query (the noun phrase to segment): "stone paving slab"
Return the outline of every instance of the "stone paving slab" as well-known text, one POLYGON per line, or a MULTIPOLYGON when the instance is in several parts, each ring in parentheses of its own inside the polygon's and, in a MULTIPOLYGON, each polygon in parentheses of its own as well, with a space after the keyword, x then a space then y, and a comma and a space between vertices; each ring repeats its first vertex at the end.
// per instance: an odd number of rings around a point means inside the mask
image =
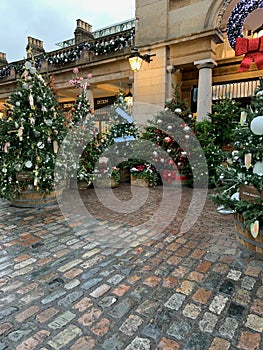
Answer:
MULTIPOLYGON (((244 255, 236 244, 232 215, 218 214, 212 202, 208 199, 200 217, 192 228, 184 233, 179 230, 191 199, 192 189, 186 187, 178 197, 173 193, 172 200, 181 202, 178 211, 172 221, 163 208, 159 220, 163 226, 163 232, 151 235, 152 217, 162 203, 162 187, 148 190, 147 199, 144 205, 132 213, 121 213, 105 207, 98 198, 94 189, 82 190, 80 197, 88 211, 90 216, 80 207, 74 194, 68 192, 66 204, 40 208, 15 208, 5 201, 0 201, 0 349, 21 350, 58 350, 62 349, 79 350, 152 350, 255 350, 263 349, 262 331, 263 327, 263 262, 244 255)), ((132 198, 129 186, 123 185, 112 192, 122 201, 132 198)))

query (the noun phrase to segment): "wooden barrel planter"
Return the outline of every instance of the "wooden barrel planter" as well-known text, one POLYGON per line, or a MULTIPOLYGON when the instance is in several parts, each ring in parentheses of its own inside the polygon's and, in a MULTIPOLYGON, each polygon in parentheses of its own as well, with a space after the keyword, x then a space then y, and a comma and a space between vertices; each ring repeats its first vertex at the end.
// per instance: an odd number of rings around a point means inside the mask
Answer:
POLYGON ((51 205, 57 204, 57 199, 61 197, 62 195, 63 190, 62 188, 58 190, 54 191, 52 191, 49 193, 41 193, 35 190, 36 189, 32 186, 25 186, 22 192, 15 198, 11 201, 11 205, 18 207, 30 208, 34 208, 51 205))
POLYGON ((112 178, 110 179, 98 178, 94 180, 94 185, 95 187, 104 188, 115 188, 119 186, 119 183, 117 182, 112 178))
POLYGON ((147 179, 142 178, 135 176, 131 174, 130 178, 130 182, 132 186, 133 185, 144 187, 148 187, 149 185, 149 181, 148 183, 147 179))
POLYGON ((234 220, 236 232, 236 236, 239 247, 247 254, 253 256, 258 259, 263 259, 263 228, 260 227, 259 233, 258 234, 256 238, 253 237, 249 229, 245 229, 244 226, 244 222, 243 218, 241 214, 234 214, 234 220))
POLYGON ((42 193, 36 190, 36 189, 33 185, 33 173, 28 171, 23 171, 16 174, 16 178, 20 183, 22 190, 15 198, 11 200, 11 205, 18 207, 31 208, 36 208, 44 206, 52 205, 57 204, 57 199, 62 197, 64 186, 63 188, 63 184, 60 189, 54 190, 48 193, 42 193))
MULTIPOLYGON (((252 236, 251 229, 244 229, 244 220, 242 214, 236 214, 234 215, 236 234, 238 243, 240 247, 247 253, 260 259, 263 259, 263 227, 259 227, 258 233, 252 236)), ((263 192, 260 193, 253 185, 249 184, 250 185, 244 185, 240 186, 239 191, 239 199, 248 203, 254 204, 259 202, 263 200, 263 192)))

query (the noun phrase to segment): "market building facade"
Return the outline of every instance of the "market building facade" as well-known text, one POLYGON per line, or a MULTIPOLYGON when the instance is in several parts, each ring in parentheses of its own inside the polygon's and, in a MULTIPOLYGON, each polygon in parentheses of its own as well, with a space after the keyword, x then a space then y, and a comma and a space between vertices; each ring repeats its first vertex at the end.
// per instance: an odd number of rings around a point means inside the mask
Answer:
MULTIPOLYGON (((236 38, 243 37, 249 42, 259 36, 262 1, 212 0, 136 0, 135 18, 94 32, 90 24, 80 19, 76 20, 76 26, 73 39, 60 42, 58 50, 45 53, 43 41, 29 36, 26 48, 28 57, 33 53, 37 65, 42 75, 48 79, 66 113, 79 92, 69 84, 73 70, 76 66, 82 76, 92 75, 89 87, 89 99, 102 129, 108 106, 112 104, 117 93, 121 90, 127 94, 131 86, 135 119, 147 120, 158 108, 162 109, 165 101, 172 97, 174 86, 178 86, 181 96, 188 102, 199 121, 205 119, 211 110, 213 102, 227 97, 240 100, 244 104, 248 102, 262 75, 261 66, 253 56, 244 69, 239 69, 250 56, 248 50, 237 52, 233 44, 236 38), (140 70, 136 72, 132 71, 127 58, 132 54, 135 46, 142 56, 152 57, 149 61, 143 63, 140 70), (238 9, 241 16, 234 25, 230 20, 238 9)), ((16 62, 7 62, 5 53, 0 53, 0 114, 5 115, 4 104, 16 85, 17 78, 21 75, 24 60, 16 62)), ((257 38, 259 47, 251 50, 260 54, 260 38, 257 38)))

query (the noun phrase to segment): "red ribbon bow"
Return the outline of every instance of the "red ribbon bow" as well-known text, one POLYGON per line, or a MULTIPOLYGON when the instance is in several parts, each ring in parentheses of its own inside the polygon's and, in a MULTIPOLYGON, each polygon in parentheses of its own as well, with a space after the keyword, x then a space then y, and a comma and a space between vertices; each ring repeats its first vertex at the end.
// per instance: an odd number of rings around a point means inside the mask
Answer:
POLYGON ((253 61, 256 63, 258 69, 263 69, 263 42, 262 37, 258 38, 254 38, 250 39, 246 38, 236 38, 235 49, 235 55, 238 56, 245 54, 245 56, 242 61, 238 70, 240 72, 248 71, 253 61))

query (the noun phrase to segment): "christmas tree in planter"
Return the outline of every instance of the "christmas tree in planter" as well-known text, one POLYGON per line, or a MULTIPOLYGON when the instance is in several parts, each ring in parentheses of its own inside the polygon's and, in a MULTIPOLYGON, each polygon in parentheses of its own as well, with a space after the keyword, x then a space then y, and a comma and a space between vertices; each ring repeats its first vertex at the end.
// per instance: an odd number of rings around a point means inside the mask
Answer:
POLYGON ((60 145, 64 138, 67 130, 64 116, 58 107, 58 101, 50 88, 43 78, 37 71, 33 62, 25 61, 24 71, 17 83, 17 88, 12 92, 6 105, 7 111, 6 117, 0 120, 0 142, 1 146, 0 161, 1 166, 0 181, 0 197, 10 200, 16 205, 27 206, 43 204, 48 203, 55 198, 54 189, 54 173, 57 153, 60 145), (28 197, 23 197, 23 193, 28 193, 28 197))
POLYGON ((235 224, 237 235, 237 239, 243 249, 253 255, 263 258, 263 233, 262 229, 263 221, 263 212, 262 208, 263 192, 263 84, 261 79, 259 88, 255 92, 255 96, 253 96, 251 104, 247 109, 242 110, 240 117, 240 124, 235 133, 234 149, 225 166, 218 167, 218 172, 220 175, 220 183, 217 189, 217 193, 211 196, 211 199, 217 204, 226 209, 230 209, 234 213, 235 219, 235 224))
MULTIPOLYGON (((105 164, 107 171, 110 164, 113 166, 115 175, 119 169, 119 182, 130 182, 130 175, 131 159, 128 158, 131 156, 134 143, 133 141, 139 137, 139 130, 137 126, 136 126, 130 113, 131 112, 130 107, 126 101, 124 92, 120 90, 116 97, 109 116, 110 118, 110 128, 108 132, 105 136, 107 145, 109 158, 109 164, 105 164)), ((104 154, 107 155, 107 152, 104 154)))
POLYGON ((170 156, 165 158, 156 151, 153 152, 153 163, 156 168, 160 170, 161 174, 160 175, 164 184, 169 184, 178 183, 183 184, 188 182, 191 175, 191 168, 187 156, 188 149, 187 144, 193 132, 193 127, 195 123, 195 120, 192 115, 190 109, 185 101, 179 98, 178 88, 175 88, 173 98, 164 105, 165 109, 156 115, 153 120, 149 121, 149 126, 146 127, 143 133, 142 138, 153 142, 164 150, 170 156))
POLYGON ((94 168, 98 157, 99 151, 96 141, 94 117, 87 94, 87 90, 89 87, 89 81, 92 77, 92 75, 88 74, 86 79, 80 76, 78 68, 73 69, 74 78, 69 81, 69 83, 77 88, 80 92, 72 106, 69 120, 68 121, 69 134, 67 138, 67 143, 65 151, 67 155, 65 158, 67 158, 66 165, 67 163, 67 176, 70 180, 70 187, 75 187, 76 183, 78 183, 79 188, 87 188, 88 185, 92 183, 94 177, 93 174, 94 168))

